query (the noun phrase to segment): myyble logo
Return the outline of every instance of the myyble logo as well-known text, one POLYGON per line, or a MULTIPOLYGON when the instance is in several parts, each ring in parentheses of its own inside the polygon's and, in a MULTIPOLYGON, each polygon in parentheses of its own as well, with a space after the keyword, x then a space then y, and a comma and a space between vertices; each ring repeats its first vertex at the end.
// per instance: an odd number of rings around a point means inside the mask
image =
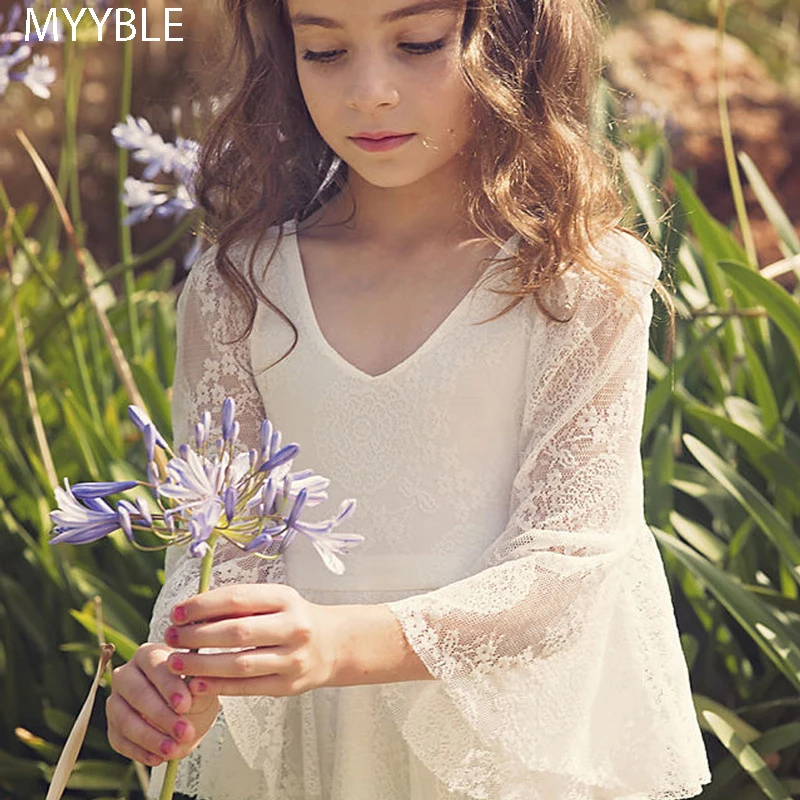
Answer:
MULTIPOLYGON (((93 7, 82 7, 74 19, 69 9, 62 6, 61 10, 72 30, 72 41, 76 41, 76 32, 83 16, 88 11, 92 18, 97 29, 98 41, 102 41, 106 21, 113 10, 115 18, 116 41, 128 41, 137 37, 137 32, 141 32, 142 41, 161 41, 160 37, 148 37, 147 32, 147 9, 141 9, 141 21, 138 28, 136 12, 128 8, 107 9, 101 20, 93 7)), ((56 8, 50 9, 42 26, 33 8, 27 8, 25 41, 30 41, 32 36, 32 28, 35 28, 35 35, 41 43, 46 37, 52 24, 52 41, 59 41, 59 22, 56 8)), ((183 41, 182 37, 170 36, 170 27, 182 27, 182 23, 170 21, 173 12, 182 13, 182 8, 169 7, 164 9, 164 41, 183 41)))

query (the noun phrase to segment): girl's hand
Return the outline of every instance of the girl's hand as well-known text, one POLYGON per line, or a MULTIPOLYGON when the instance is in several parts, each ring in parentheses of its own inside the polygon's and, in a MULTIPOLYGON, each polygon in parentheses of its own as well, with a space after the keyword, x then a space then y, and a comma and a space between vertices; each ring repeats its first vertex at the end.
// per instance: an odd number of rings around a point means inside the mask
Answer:
POLYGON ((109 743, 116 752, 149 766, 156 766, 168 759, 182 758, 195 748, 215 720, 220 707, 217 698, 213 696, 193 697, 184 682, 167 668, 167 660, 173 649, 160 644, 148 643, 140 646, 128 663, 113 670, 112 694, 106 700, 107 732, 109 743))
POLYGON ((194 596, 173 609, 171 615, 172 625, 165 633, 165 640, 170 647, 191 649, 208 648, 247 648, 236 652, 212 654, 173 653, 166 663, 175 676, 186 675, 193 676, 188 686, 193 695, 260 695, 281 696, 296 695, 327 684, 336 670, 336 630, 329 607, 307 602, 294 588, 281 584, 244 584, 218 588, 194 596))

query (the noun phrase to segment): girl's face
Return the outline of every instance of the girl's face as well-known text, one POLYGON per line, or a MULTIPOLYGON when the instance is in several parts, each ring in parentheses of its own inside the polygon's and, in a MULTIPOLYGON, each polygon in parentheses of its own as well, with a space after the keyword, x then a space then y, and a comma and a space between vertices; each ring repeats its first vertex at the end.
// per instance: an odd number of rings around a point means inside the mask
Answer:
POLYGON ((442 167, 460 152, 472 133, 468 91, 459 70, 460 35, 463 18, 463 0, 426 0, 409 4, 410 0, 286 0, 294 34, 297 73, 304 99, 317 130, 333 151, 365 180, 374 185, 389 188, 411 185, 442 167), (364 141, 363 136, 404 135, 384 142, 364 141))

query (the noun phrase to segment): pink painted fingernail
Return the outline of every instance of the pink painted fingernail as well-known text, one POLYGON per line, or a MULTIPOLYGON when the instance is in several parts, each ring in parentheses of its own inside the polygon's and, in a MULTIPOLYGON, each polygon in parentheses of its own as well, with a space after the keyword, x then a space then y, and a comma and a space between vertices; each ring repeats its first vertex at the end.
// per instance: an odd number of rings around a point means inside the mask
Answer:
POLYGON ((180 622, 185 621, 186 617, 186 611, 184 607, 179 605, 173 609, 173 616, 176 621, 180 622))
POLYGON ((176 628, 172 627, 168 627, 165 632, 165 640, 168 644, 173 645, 177 645, 178 641, 178 632, 176 628))
POLYGON ((180 704, 183 698, 183 695, 179 693, 174 693, 170 698, 170 703, 173 708, 177 708, 180 704))
POLYGON ((184 663, 182 659, 176 656, 172 656, 170 659, 170 665, 173 669, 178 671, 182 671, 184 667, 184 663))
POLYGON ((207 682, 199 680, 194 683, 195 690, 198 694, 207 691, 208 687, 207 682))
POLYGON ((173 729, 175 734, 176 738, 180 739, 188 728, 188 722, 181 720, 175 724, 173 729))
POLYGON ((165 756, 169 756, 173 752, 175 748, 175 743, 170 739, 164 739, 160 745, 160 750, 165 756))

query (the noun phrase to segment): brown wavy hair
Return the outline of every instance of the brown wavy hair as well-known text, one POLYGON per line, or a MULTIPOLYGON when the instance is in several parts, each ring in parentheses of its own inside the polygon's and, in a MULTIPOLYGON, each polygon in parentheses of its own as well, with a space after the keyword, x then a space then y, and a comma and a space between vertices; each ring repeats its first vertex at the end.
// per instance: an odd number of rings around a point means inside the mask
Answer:
MULTIPOLYGON (((521 235, 517 254, 504 261, 510 289, 496 291, 514 298, 493 320, 531 295, 549 319, 557 319, 541 301, 542 290, 560 273, 578 263, 611 284, 620 297, 626 293, 617 277, 590 254, 601 237, 615 228, 641 237, 619 224, 627 209, 616 183, 616 153, 604 137, 592 130, 592 116, 602 64, 602 18, 594 0, 464 0, 461 70, 473 100, 475 134, 466 148, 466 210, 471 225, 500 248, 509 230, 521 235)), ((290 219, 304 220, 347 185, 347 169, 321 138, 305 106, 295 68, 294 38, 284 0, 224 0, 233 38, 219 75, 237 75, 222 107, 201 138, 196 194, 204 214, 203 233, 218 246, 214 265, 250 315, 242 337, 250 333, 260 297, 293 327, 296 346, 298 329, 263 293, 255 276, 255 258, 269 227, 280 229, 266 270, 284 235, 282 224, 290 219), (234 242, 255 239, 246 275, 234 266, 228 252, 234 242)), ((674 334, 674 305, 660 280, 655 287, 668 311, 670 327, 669 351, 674 334)))

